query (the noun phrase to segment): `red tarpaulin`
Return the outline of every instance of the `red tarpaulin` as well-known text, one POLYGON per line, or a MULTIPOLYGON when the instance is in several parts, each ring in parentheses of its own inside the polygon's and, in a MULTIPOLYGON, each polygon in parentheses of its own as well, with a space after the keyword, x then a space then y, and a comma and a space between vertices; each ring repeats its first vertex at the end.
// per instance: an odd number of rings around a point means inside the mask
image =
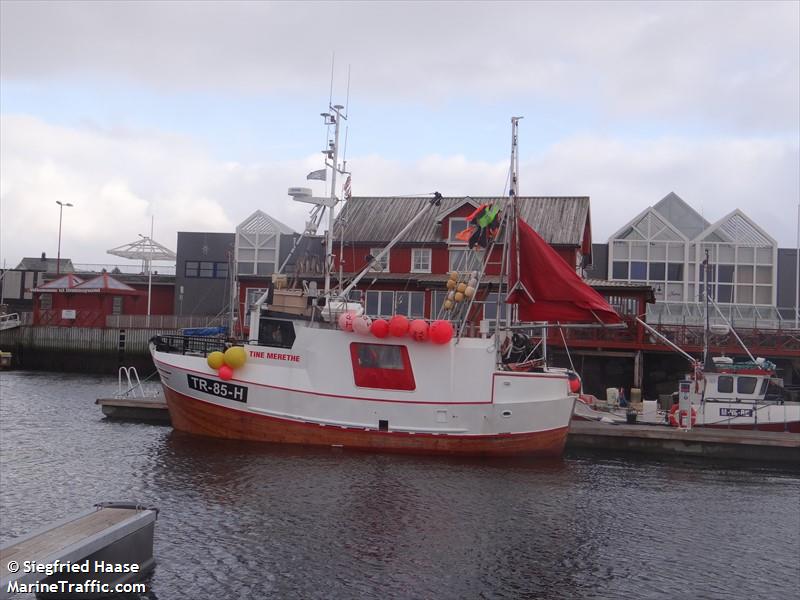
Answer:
POLYGON ((509 268, 509 286, 512 291, 506 302, 518 304, 519 321, 575 322, 600 322, 606 324, 615 324, 623 322, 618 314, 612 309, 601 295, 585 283, 571 266, 548 245, 529 225, 519 218, 518 225, 520 239, 519 248, 519 267, 521 274, 518 279, 515 240, 516 232, 512 231, 511 240, 512 253, 509 268), (520 285, 514 287, 519 280, 520 285))

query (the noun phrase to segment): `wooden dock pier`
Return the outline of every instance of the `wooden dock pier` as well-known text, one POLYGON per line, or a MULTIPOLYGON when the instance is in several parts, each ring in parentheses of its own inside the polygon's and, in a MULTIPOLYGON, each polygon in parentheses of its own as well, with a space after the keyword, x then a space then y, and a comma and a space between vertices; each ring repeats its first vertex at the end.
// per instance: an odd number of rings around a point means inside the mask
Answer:
POLYGON ((101 407, 104 415, 110 419, 141 421, 163 424, 171 424, 170 418, 166 402, 162 399, 144 398, 134 398, 98 398, 95 403, 101 407))
MULTIPOLYGON (((27 586, 38 584, 45 588, 64 581, 80 584, 90 579, 109 586, 139 580, 154 568, 153 547, 153 533, 158 511, 131 503, 104 503, 11 541, 0 547, 0 598, 11 598, 21 590, 31 591, 27 586), (82 568, 62 569, 58 565, 68 565, 82 568), (126 571, 115 565, 128 566, 126 571)), ((103 597, 104 593, 54 594, 48 592, 46 597, 103 597)))
POLYGON ((612 424, 584 421, 572 421, 567 443, 567 449, 596 449, 655 454, 662 456, 682 455, 732 459, 742 459, 769 462, 785 462, 800 465, 800 434, 707 428, 697 428, 687 431, 667 426, 612 424))

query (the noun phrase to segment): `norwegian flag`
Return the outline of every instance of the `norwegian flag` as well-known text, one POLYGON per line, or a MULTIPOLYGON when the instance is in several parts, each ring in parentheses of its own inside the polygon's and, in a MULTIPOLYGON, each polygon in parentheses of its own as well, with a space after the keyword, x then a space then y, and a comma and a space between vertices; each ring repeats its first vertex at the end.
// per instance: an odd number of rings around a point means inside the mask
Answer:
POLYGON ((351 177, 349 174, 343 186, 343 194, 345 199, 348 200, 351 198, 351 177))

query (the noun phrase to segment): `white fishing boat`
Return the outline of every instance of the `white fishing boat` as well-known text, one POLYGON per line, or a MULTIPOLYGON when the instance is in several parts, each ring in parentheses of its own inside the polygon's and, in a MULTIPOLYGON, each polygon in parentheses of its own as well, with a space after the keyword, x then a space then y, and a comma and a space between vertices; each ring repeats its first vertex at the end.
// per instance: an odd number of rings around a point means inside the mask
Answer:
MULTIPOLYGON (((800 402, 786 402, 782 379, 776 376, 776 365, 766 359, 753 357, 736 332, 708 294, 706 294, 706 320, 704 342, 704 357, 698 361, 645 322, 638 320, 650 332, 685 357, 692 368, 678 384, 678 390, 673 396, 673 405, 667 410, 655 410, 655 402, 645 403, 646 408, 636 416, 636 422, 647 424, 668 424, 674 427, 701 427, 800 433, 800 402), (709 332, 733 334, 750 359, 736 362, 730 357, 709 357, 709 336, 709 332), (725 322, 712 325, 710 319, 712 305, 725 322)), ((595 420, 616 423, 627 422, 634 409, 599 403, 589 397, 580 397, 576 405, 575 418, 582 420, 595 420)), ((709 290, 706 267, 705 289, 709 290)), ((708 267, 707 256, 703 266, 708 267)))
MULTIPOLYGON (((371 320, 361 304, 346 301, 361 279, 417 220, 431 217, 442 196, 434 194, 429 203, 360 274, 348 282, 331 285, 333 209, 339 201, 336 195, 338 136, 342 106, 336 105, 323 115, 336 132, 327 153, 331 175, 331 198, 314 198, 301 187, 289 191, 297 199, 328 209, 329 220, 324 292, 308 299, 301 291, 270 289, 251 307, 249 339, 238 341, 163 335, 151 340, 151 353, 161 378, 173 428, 194 434, 246 440, 328 446, 371 451, 494 456, 513 455, 556 456, 562 453, 579 386, 566 370, 550 368, 541 361, 516 363, 509 356, 507 340, 526 323, 541 321, 619 323, 619 317, 607 303, 517 215, 517 118, 512 118, 511 176, 508 193, 499 213, 501 235, 493 237, 492 245, 505 234, 510 241, 504 251, 501 287, 520 321, 499 322, 477 337, 468 337, 465 325, 468 306, 479 297, 482 272, 450 273, 452 295, 444 303, 441 319, 408 321, 404 316, 371 320)), ((481 255, 485 266, 492 248, 484 248, 481 255)))

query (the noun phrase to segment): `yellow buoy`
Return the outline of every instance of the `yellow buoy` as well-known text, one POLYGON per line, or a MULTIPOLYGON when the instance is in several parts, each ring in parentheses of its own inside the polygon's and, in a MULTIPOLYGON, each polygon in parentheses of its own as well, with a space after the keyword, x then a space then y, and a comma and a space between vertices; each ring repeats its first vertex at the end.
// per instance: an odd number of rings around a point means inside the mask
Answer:
POLYGON ((464 293, 467 287, 466 283, 462 283, 459 283, 456 288, 457 292, 464 293))
POLYGON ((449 299, 446 299, 443 305, 445 310, 451 310, 453 307, 453 300, 449 299))
POLYGON ((230 367, 234 369, 242 367, 246 361, 246 353, 243 347, 239 346, 232 346, 225 351, 224 356, 224 362, 230 367))
POLYGON ((455 303, 456 302, 462 302, 464 299, 464 294, 461 292, 456 292, 454 296, 455 303))
POLYGON ((223 353, 219 351, 215 351, 210 353, 207 357, 207 363, 210 368, 216 370, 220 368, 225 362, 223 353))
POLYGON ((446 283, 446 286, 448 290, 454 289, 455 288, 457 284, 455 280, 451 279, 448 279, 446 283))
POLYGON ((457 280, 459 277, 459 273, 456 271, 451 271, 449 275, 449 278, 453 280, 457 280))
POLYGON ((475 288, 470 286, 467 286, 464 291, 464 293, 465 297, 470 299, 474 296, 475 292, 475 288))

